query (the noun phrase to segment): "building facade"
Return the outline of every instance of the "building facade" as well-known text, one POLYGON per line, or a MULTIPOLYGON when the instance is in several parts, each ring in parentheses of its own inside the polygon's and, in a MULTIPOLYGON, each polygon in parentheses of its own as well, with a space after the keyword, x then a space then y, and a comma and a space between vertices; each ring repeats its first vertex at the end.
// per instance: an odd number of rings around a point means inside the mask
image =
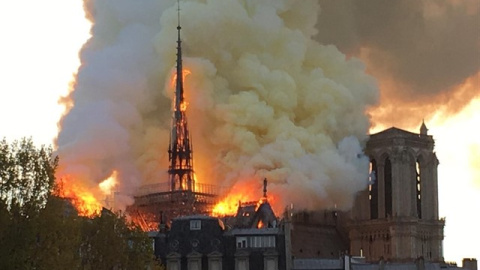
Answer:
POLYGON ((434 141, 432 136, 428 135, 426 125, 422 124, 419 135, 396 128, 391 128, 376 134, 372 134, 366 146, 366 153, 370 158, 370 182, 369 187, 358 195, 355 205, 350 214, 350 221, 347 227, 349 232, 350 246, 351 255, 363 256, 369 261, 376 261, 382 259, 393 261, 413 261, 420 257, 432 262, 440 262, 444 261, 442 248, 444 220, 439 218, 438 205, 438 192, 437 167, 439 163, 434 151, 434 141))
POLYGON ((156 256, 162 260, 168 270, 251 270, 356 269, 394 269, 417 270, 462 269, 477 270, 477 260, 465 259, 462 268, 444 262, 442 245, 445 220, 439 218, 438 207, 437 160, 432 136, 428 135, 426 128, 423 124, 418 134, 392 128, 370 136, 365 152, 371 159, 369 187, 358 194, 353 208, 350 212, 320 211, 297 213, 293 216, 288 213, 281 219, 277 218, 266 198, 266 180, 264 184, 264 197, 258 202, 241 203, 235 216, 220 219, 203 215, 185 216, 174 219, 169 230, 161 226, 162 230, 154 235, 156 256))
POLYGON ((154 240, 155 255, 165 264, 168 270, 286 270, 289 257, 285 230, 285 224, 279 223, 268 202, 264 201, 249 215, 243 214, 250 211, 250 205, 240 205, 236 216, 223 219, 202 215, 184 216, 173 219, 169 230, 165 230, 151 236, 154 240))

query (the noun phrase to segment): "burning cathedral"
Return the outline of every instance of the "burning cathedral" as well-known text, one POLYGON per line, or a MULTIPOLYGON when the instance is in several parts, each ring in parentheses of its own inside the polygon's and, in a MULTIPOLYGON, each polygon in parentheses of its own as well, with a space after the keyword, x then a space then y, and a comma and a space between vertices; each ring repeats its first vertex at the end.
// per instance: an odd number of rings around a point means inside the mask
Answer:
MULTIPOLYGON (((212 208, 218 201, 219 188, 215 186, 196 182, 193 163, 193 147, 187 122, 183 84, 182 51, 179 24, 177 30, 177 50, 175 84, 170 140, 168 148, 168 183, 150 185, 142 187, 134 198, 135 202, 127 210, 130 215, 154 239, 155 253, 166 265, 168 269, 233 269, 237 270, 260 269, 268 270, 285 269, 396 269, 459 269, 455 266, 446 264, 443 257, 443 230, 445 222, 438 214, 438 191, 437 170, 438 162, 434 150, 434 141, 423 122, 418 134, 393 127, 370 136, 364 151, 370 159, 370 176, 368 188, 357 194, 353 209, 348 211, 332 210, 294 212, 287 210, 283 213, 275 213, 268 202, 266 178, 264 182, 262 200, 253 202, 239 202, 236 216, 212 217, 212 208)), ((476 260, 465 260, 463 269, 476 270, 476 260)))
MULTIPOLYGON (((254 270, 289 269, 444 269, 455 268, 443 261, 444 220, 438 214, 437 159, 434 150, 434 140, 424 124, 418 133, 392 128, 367 136, 370 121, 363 112, 378 101, 378 88, 374 79, 365 72, 366 66, 357 59, 349 58, 333 46, 319 44, 315 39, 319 7, 317 1, 280 1, 182 1, 190 25, 181 30, 172 1, 117 1, 92 1, 85 7, 93 24, 92 37, 81 51, 81 63, 73 90, 67 99, 69 110, 62 119, 58 142, 59 155, 64 162, 58 174, 72 180, 66 182, 67 195, 84 203, 94 200, 93 210, 101 208, 99 200, 105 194, 97 188, 112 173, 109 195, 117 182, 119 207, 127 205, 127 212, 155 241, 155 253, 169 269, 250 269, 254 270), (224 194, 221 183, 236 191, 241 190, 248 198, 229 196, 234 209, 232 216, 213 216, 212 211, 224 194), (173 92, 163 95, 158 88, 166 83, 175 60, 173 92), (192 70, 189 80, 184 80, 185 73, 181 49, 187 49, 192 70), (188 82, 196 85, 198 91, 188 91, 188 82), (176 38, 176 58, 170 44, 176 38), (195 151, 192 136, 197 131, 195 151), (140 183, 150 183, 136 189, 140 183)), ((470 270, 476 270, 475 261, 469 260, 470 270)))

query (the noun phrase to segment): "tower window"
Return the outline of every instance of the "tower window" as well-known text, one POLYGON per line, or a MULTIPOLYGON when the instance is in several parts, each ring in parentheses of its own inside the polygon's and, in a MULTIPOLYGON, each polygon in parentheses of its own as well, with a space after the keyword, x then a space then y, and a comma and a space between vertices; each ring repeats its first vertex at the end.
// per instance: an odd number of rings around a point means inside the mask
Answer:
POLYGON ((385 161, 384 175, 385 185, 385 216, 388 217, 388 216, 392 216, 393 208, 392 201, 393 203, 392 192, 392 165, 390 159, 387 157, 385 161))
POLYGON ((369 191, 370 213, 370 219, 377 219, 378 217, 378 182, 376 178, 377 173, 377 169, 376 162, 373 158, 370 163, 369 184, 369 191))
POLYGON ((416 198, 417 214, 418 218, 422 219, 421 204, 421 179, 421 168, 420 163, 417 159, 416 166, 416 177, 415 181, 416 185, 416 198))

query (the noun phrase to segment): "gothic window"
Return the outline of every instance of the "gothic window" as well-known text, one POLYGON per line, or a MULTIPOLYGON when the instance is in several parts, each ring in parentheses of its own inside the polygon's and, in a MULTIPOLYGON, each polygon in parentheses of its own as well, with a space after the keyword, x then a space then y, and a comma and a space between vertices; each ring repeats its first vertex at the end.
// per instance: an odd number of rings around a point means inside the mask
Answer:
POLYGON ((378 217, 378 182, 376 178, 377 172, 377 168, 375 159, 372 159, 370 163, 369 184, 369 191, 370 213, 370 218, 373 219, 377 219, 378 217))
POLYGON ((416 198, 417 214, 418 218, 422 219, 421 204, 421 179, 421 173, 420 168, 421 168, 419 160, 417 160, 416 163, 416 181, 415 179, 416 185, 416 198))
POLYGON ((385 160, 384 174, 385 188, 385 216, 387 217, 392 216, 393 208, 392 201, 393 203, 392 193, 393 195, 392 188, 392 165, 389 157, 388 156, 385 160))

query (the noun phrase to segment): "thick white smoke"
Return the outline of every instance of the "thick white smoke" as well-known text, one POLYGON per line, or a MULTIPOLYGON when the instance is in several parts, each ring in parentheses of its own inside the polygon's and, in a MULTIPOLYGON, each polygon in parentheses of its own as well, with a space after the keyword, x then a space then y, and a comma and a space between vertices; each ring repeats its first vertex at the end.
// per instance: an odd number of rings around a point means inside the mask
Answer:
MULTIPOLYGON (((193 137, 195 170, 199 182, 225 186, 242 185, 268 177, 270 191, 282 204, 293 203, 298 207, 312 209, 350 206, 356 192, 366 187, 368 175, 368 159, 362 155, 362 144, 366 138, 369 122, 364 110, 377 102, 378 91, 375 80, 364 72, 365 66, 357 59, 348 59, 333 46, 322 45, 311 38, 316 34, 315 25, 320 10, 317 1, 269 0, 257 1, 239 0, 180 1, 184 63, 184 67, 191 71, 185 82, 188 123, 193 137)), ((70 98, 74 105, 62 120, 57 143, 62 165, 59 175, 67 174, 91 187, 107 177, 114 170, 118 170, 120 179, 119 193, 128 194, 143 183, 166 182, 168 163, 166 153, 169 137, 172 88, 170 82, 175 63, 177 14, 176 2, 159 0, 117 0, 105 1, 91 0, 85 2, 86 12, 93 23, 92 36, 81 52, 82 63, 70 98)), ((260 189, 253 197, 257 198, 262 194, 260 189)))

